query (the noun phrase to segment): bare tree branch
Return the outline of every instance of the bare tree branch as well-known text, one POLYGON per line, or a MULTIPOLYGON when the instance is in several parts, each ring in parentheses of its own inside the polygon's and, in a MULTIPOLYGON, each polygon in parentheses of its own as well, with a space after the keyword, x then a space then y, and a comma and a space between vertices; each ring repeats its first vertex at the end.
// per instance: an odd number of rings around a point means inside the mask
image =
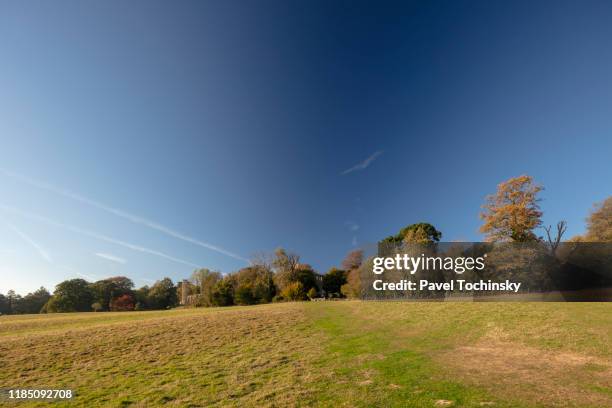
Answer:
POLYGON ((555 256, 560 243, 563 236, 567 229, 567 225, 566 221, 562 220, 557 223, 556 230, 556 235, 553 237, 551 234, 552 226, 548 226, 544 227, 545 232, 546 231, 548 243, 551 251, 551 255, 555 256))

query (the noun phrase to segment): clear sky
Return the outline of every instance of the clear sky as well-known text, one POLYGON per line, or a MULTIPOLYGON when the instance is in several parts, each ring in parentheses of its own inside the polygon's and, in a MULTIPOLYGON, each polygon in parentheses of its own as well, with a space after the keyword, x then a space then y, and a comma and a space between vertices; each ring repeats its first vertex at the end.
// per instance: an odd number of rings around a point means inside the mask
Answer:
POLYGON ((80 276, 91 280, 125 274, 141 286, 167 275, 174 279, 186 278, 197 265, 228 272, 241 268, 253 253, 286 246, 322 272, 339 263, 347 250, 394 233, 409 223, 430 222, 443 232, 443 240, 481 240, 478 215, 485 195, 494 192, 498 182, 527 172, 545 187, 541 203, 545 223, 568 220, 568 235, 581 234, 590 206, 612 194, 612 3, 581 1, 472 2, 468 1, 377 2, 306 1, 59 1, 0 2, 0 293, 12 288, 23 294, 44 284, 50 291, 61 280, 80 276))

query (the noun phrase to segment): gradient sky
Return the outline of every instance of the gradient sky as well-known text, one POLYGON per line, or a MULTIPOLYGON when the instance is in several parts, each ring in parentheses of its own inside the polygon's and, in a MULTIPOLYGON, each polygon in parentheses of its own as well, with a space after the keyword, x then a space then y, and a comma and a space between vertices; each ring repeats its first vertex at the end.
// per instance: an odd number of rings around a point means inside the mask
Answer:
POLYGON ((410 222, 432 222, 447 240, 481 240, 478 215, 485 195, 494 192, 498 182, 527 172, 546 188, 541 201, 545 224, 568 220, 568 237, 582 232, 590 206, 612 194, 612 3, 567 1, 481 2, 263 1, 108 1, 0 2, 0 293, 12 288, 23 294, 44 284, 50 291, 61 280, 80 276, 91 280, 118 275, 130 276, 139 286, 163 277, 184 278, 198 265, 227 272, 241 268, 252 254, 282 246, 301 254, 303 260, 322 272, 339 263, 347 250, 394 233, 410 222))

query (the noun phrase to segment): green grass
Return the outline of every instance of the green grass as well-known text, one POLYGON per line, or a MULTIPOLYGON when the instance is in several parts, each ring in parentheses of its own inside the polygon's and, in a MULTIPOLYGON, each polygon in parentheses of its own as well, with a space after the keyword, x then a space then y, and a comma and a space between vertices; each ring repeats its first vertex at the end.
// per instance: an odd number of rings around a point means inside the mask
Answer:
MULTIPOLYGON (((74 401, 53 403, 57 406, 253 406, 440 407, 530 407, 567 406, 599 407, 612 405, 612 304, 605 303, 418 303, 346 301, 280 304, 216 309, 192 309, 157 312, 101 313, 0 317, 0 388, 71 388, 78 394, 74 401)), ((15 406, 45 406, 49 403, 27 402, 15 406)))

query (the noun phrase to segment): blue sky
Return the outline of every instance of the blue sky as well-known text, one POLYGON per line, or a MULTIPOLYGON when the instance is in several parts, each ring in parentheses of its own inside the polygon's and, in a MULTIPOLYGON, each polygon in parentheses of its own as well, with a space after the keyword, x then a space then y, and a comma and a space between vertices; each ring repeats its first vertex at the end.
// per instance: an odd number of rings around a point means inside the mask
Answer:
POLYGON ((0 293, 12 288, 24 293, 43 285, 51 289, 61 280, 81 276, 91 280, 126 274, 140 286, 165 276, 184 278, 198 265, 229 272, 244 266, 251 254, 282 246, 295 251, 321 272, 339 263, 346 252, 364 243, 374 242, 413 222, 432 222, 447 240, 479 240, 479 207, 498 182, 527 172, 545 187, 541 201, 545 223, 568 220, 568 236, 581 233, 590 207, 612 194, 612 5, 608 2, 301 2, 271 1, 143 2, 14 1, 0 3, 0 293))

